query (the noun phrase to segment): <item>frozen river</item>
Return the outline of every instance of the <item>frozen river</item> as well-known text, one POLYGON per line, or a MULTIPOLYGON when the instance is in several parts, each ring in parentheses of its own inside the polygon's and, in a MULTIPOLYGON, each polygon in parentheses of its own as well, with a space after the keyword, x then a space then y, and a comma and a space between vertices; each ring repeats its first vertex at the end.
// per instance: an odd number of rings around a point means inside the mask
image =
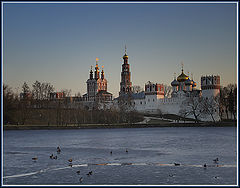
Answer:
POLYGON ((165 127, 163 128, 93 129, 59 130, 12 130, 4 131, 3 144, 3 184, 6 185, 237 185, 237 127, 165 127), (58 159, 49 159, 52 153, 58 159), (57 153, 57 146, 61 147, 61 152, 57 153), (217 158, 219 159, 218 164, 212 160, 217 158), (31 160, 34 157, 38 157, 36 161, 31 160), (91 170, 93 175, 87 175, 91 170), (202 167, 206 162, 207 168, 202 167), (71 163, 67 160, 72 159, 71 163))

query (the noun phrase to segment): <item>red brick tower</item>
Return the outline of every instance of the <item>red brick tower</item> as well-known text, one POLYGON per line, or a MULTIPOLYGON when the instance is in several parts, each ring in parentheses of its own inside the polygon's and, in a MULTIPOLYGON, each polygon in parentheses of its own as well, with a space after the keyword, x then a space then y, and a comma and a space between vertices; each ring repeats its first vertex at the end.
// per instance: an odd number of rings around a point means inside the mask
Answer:
POLYGON ((128 56, 126 52, 126 45, 125 47, 125 55, 123 56, 124 62, 122 65, 121 79, 120 86, 120 90, 119 94, 120 96, 126 94, 131 93, 132 91, 132 84, 131 80, 130 65, 128 63, 128 56))

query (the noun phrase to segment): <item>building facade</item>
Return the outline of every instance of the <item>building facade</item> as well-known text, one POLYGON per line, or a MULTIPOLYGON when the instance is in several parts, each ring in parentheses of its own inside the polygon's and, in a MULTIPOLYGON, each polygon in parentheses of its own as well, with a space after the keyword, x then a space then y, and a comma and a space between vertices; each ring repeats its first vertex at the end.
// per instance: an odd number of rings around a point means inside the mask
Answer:
POLYGON ((83 96, 84 101, 95 102, 95 101, 98 102, 111 101, 112 99, 112 94, 108 92, 107 91, 107 81, 105 78, 103 67, 102 65, 101 77, 100 74, 100 72, 98 64, 98 59, 96 59, 96 64, 94 74, 93 73, 92 66, 91 68, 89 76, 89 78, 86 83, 87 83, 87 93, 84 95, 83 96))
MULTIPOLYGON (((201 90, 196 88, 197 85, 195 81, 185 74, 182 66, 181 74, 177 78, 174 75, 174 79, 171 83, 172 89, 171 97, 169 98, 164 96, 164 89, 163 84, 148 82, 145 85, 145 91, 138 93, 133 93, 131 89, 132 84, 131 79, 131 74, 128 61, 128 56, 125 49, 125 55, 123 56, 124 62, 122 66, 120 88, 119 97, 115 100, 119 100, 124 98, 132 101, 125 104, 130 106, 129 110, 135 110, 139 112, 146 113, 153 113, 172 114, 181 115, 183 110, 191 110, 190 102, 192 98, 194 102, 195 101, 199 101, 199 99, 204 98, 206 99, 211 97, 213 98, 217 96, 220 92, 220 76, 201 76, 201 90)), ((217 115, 218 111, 215 110, 214 116, 217 121, 220 117, 217 115)), ((210 120, 210 117, 205 116, 201 119, 210 120)), ((189 117, 193 117, 190 113, 189 112, 189 117)), ((217 108, 217 104, 215 104, 217 108)))

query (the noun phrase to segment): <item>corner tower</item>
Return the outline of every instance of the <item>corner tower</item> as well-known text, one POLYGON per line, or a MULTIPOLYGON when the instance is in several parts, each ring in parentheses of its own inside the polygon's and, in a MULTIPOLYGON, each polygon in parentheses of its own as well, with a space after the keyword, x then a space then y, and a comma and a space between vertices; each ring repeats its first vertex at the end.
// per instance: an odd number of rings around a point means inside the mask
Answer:
POLYGON ((119 94, 120 96, 126 94, 127 94, 132 92, 132 85, 131 78, 130 65, 128 63, 128 56, 126 52, 126 45, 125 48, 125 55, 123 57, 124 62, 123 62, 122 66, 121 79, 120 86, 120 90, 119 94))
POLYGON ((202 96, 204 97, 208 97, 208 98, 212 97, 216 97, 220 92, 220 77, 219 75, 215 75, 209 76, 205 75, 207 76, 202 76, 201 78, 201 82, 202 96))

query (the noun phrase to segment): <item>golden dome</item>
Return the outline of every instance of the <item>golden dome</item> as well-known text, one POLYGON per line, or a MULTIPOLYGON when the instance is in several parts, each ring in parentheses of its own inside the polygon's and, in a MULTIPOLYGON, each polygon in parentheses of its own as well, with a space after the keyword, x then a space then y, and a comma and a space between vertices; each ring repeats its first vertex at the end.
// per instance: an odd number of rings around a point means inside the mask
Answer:
POLYGON ((124 54, 123 59, 128 58, 128 56, 125 52, 125 56, 124 54))
POLYGON ((178 82, 183 82, 187 80, 188 80, 189 77, 183 73, 183 69, 181 75, 178 76, 177 79, 178 82))

